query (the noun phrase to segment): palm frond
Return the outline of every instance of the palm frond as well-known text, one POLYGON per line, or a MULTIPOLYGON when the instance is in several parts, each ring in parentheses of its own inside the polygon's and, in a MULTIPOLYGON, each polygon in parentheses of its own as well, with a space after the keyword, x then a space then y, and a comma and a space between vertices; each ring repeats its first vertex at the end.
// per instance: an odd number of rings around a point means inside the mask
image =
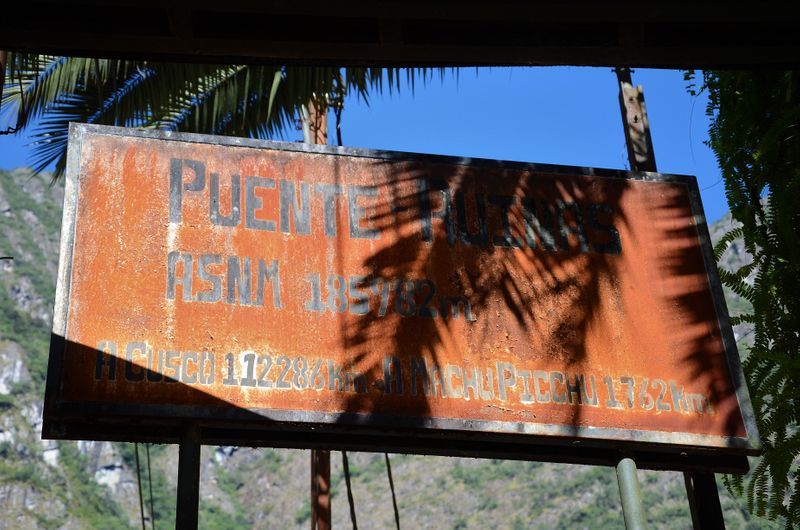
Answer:
POLYGON ((0 118, 8 122, 15 121, 25 127, 32 141, 32 160, 35 172, 55 164, 58 177, 64 170, 68 122, 73 121, 134 127, 153 127, 181 131, 265 138, 286 134, 294 125, 301 106, 315 100, 323 105, 337 97, 351 94, 368 104, 370 94, 387 90, 390 94, 401 89, 404 83, 413 90, 417 82, 427 83, 437 71, 442 78, 447 70, 313 67, 292 67, 165 63, 108 59, 76 58, 18 53, 10 56, 0 118))

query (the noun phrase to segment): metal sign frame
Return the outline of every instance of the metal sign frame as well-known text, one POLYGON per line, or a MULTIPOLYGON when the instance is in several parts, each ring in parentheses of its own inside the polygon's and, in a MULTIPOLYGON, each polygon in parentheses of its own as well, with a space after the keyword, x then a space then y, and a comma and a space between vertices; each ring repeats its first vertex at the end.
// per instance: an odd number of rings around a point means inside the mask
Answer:
POLYGON ((464 158, 255 140, 238 138, 78 124, 71 124, 58 280, 44 410, 43 437, 61 439, 96 439, 158 442, 177 442, 188 425, 198 425, 202 443, 284 447, 345 449, 506 458, 590 464, 616 465, 622 453, 635 455, 639 467, 658 469, 712 469, 719 472, 746 472, 746 456, 759 453, 760 442, 722 290, 716 271, 712 248, 695 177, 687 176, 464 158), (69 339, 68 314, 81 173, 80 154, 85 135, 105 135, 182 142, 388 160, 530 170, 555 175, 581 175, 644 181, 665 181, 685 185, 689 195, 729 369, 748 436, 741 438, 650 431, 436 418, 411 418, 353 413, 334 414, 291 410, 260 410, 174 405, 132 405, 66 402, 62 397, 65 353, 69 339))

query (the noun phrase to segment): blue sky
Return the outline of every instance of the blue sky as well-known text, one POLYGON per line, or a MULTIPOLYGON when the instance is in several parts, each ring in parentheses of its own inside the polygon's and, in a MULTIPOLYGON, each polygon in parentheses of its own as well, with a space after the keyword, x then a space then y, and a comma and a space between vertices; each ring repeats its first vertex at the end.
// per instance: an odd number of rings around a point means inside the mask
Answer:
MULTIPOLYGON (((399 93, 373 96, 368 104, 355 98, 346 100, 342 123, 343 141, 348 146, 594 167, 627 168, 627 158, 619 108, 616 78, 611 68, 538 67, 534 68, 499 68, 463 69, 457 75, 447 74, 443 81, 436 77, 425 85, 417 84, 415 91, 406 88, 399 93)), ((712 222, 728 211, 719 169, 713 154, 703 143, 707 138, 706 96, 690 96, 681 71, 637 69, 633 76, 635 83, 643 85, 659 172, 694 175, 698 178, 707 218, 712 222)), ((26 164, 28 156, 24 137, 0 137, 0 167, 8 169, 26 164)), ((301 132, 290 131, 284 139, 301 139, 301 132)))

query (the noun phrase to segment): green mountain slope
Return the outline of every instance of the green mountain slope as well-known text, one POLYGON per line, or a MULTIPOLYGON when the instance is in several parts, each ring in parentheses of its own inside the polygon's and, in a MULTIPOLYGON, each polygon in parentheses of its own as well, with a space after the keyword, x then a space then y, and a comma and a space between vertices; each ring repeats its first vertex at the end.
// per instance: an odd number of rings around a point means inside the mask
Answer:
MULTIPOLYGON (((0 171, 0 256, 14 256, 14 260, 0 262, 0 528, 137 528, 140 524, 133 444, 98 442, 53 442, 40 440, 41 408, 56 270, 63 190, 60 186, 50 187, 47 175, 29 178, 24 170, 0 171)), ((455 458, 391 455, 402 528, 623 528, 616 474, 611 468, 455 458)), ((309 528, 309 455, 307 451, 223 447, 203 449, 200 527, 205 528, 309 528)), ((357 515, 360 528, 393 528, 394 522, 390 493, 382 454, 350 454, 357 515)), ((644 471, 640 475, 648 519, 653 528, 691 528, 691 523, 681 473, 644 471)), ((175 480, 177 469, 177 449, 173 446, 150 447, 156 529, 174 527, 175 480)), ((332 454, 333 519, 336 529, 351 526, 339 453, 332 454)), ((722 497, 728 528, 770 528, 775 525, 749 518, 741 501, 731 498, 723 489, 722 497)), ((731 268, 747 258, 735 243, 725 257, 731 268)), ((732 313, 748 310, 740 299, 729 298, 732 313)), ((718 238, 729 221, 724 219, 710 228, 718 238)), ((750 331, 745 328, 735 330, 739 339, 746 342, 750 331)), ((145 475, 143 485, 146 499, 150 486, 145 475)), ((140 446, 143 464, 146 451, 140 446)))

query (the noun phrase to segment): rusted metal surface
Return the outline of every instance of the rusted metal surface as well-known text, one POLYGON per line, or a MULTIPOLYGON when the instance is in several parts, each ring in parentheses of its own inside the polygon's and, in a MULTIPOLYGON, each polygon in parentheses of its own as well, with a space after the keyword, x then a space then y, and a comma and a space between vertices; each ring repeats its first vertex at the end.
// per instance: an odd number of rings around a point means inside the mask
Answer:
POLYGON ((179 414, 217 424, 233 419, 254 429, 348 428, 375 433, 384 428, 423 433, 437 430, 504 435, 541 444, 574 439, 702 448, 733 454, 756 452, 758 441, 718 281, 705 267, 712 260, 694 178, 478 161, 73 125, 59 286, 45 415, 45 436, 66 436, 64 425, 120 417, 166 423, 179 414))

